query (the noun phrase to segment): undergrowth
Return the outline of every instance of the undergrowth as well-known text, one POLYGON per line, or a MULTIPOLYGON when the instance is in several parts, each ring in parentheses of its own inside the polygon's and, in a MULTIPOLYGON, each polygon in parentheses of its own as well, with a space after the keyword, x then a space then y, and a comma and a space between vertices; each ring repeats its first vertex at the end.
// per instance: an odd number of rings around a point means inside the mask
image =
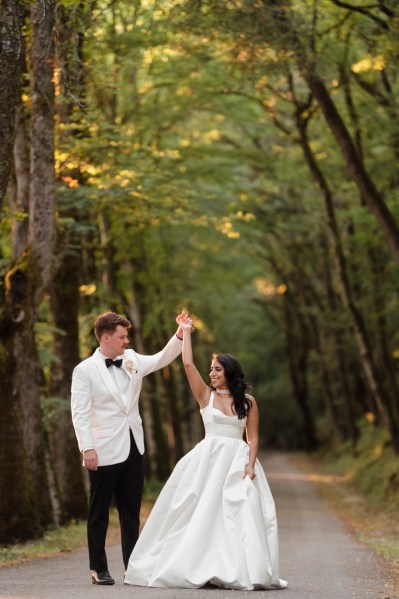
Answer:
POLYGON ((343 476, 348 485, 362 495, 372 507, 378 510, 390 511, 399 513, 399 457, 394 451, 390 442, 388 432, 383 429, 378 429, 366 421, 360 424, 360 435, 355 447, 348 443, 343 444, 319 456, 323 462, 326 472, 343 476))

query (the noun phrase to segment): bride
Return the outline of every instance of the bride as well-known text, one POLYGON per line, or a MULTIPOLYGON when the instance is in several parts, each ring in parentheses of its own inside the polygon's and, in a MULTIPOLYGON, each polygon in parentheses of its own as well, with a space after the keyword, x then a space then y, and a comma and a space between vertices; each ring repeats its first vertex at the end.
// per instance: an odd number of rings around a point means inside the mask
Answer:
POLYGON ((267 588, 286 588, 287 582, 279 578, 278 538, 275 505, 264 472, 257 458, 258 446, 258 410, 255 398, 245 393, 248 387, 239 362, 230 354, 213 354, 209 386, 204 382, 193 361, 191 341, 192 321, 186 314, 176 319, 183 330, 183 363, 192 392, 199 405, 205 429, 205 438, 179 461, 157 500, 132 553, 125 576, 125 584, 152 587, 196 588, 211 585, 232 589, 249 590, 267 588), (247 442, 242 439, 245 429, 247 442))

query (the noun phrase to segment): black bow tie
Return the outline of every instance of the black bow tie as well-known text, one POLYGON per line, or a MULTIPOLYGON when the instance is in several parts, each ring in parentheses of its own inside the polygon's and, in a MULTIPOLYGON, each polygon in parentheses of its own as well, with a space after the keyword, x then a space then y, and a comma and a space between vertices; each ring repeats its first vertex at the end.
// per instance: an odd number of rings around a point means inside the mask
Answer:
POLYGON ((123 360, 121 359, 113 360, 109 358, 105 358, 105 363, 107 367, 108 368, 113 365, 119 368, 121 367, 123 360))

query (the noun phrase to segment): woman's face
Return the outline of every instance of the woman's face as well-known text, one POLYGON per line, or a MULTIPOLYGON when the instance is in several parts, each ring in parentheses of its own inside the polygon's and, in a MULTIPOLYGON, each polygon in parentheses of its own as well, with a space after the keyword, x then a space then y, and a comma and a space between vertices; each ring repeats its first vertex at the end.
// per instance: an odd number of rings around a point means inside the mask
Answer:
POLYGON ((216 359, 214 359, 211 364, 210 373, 210 377, 211 383, 214 388, 224 389, 228 389, 227 378, 226 380, 224 369, 221 363, 216 359))

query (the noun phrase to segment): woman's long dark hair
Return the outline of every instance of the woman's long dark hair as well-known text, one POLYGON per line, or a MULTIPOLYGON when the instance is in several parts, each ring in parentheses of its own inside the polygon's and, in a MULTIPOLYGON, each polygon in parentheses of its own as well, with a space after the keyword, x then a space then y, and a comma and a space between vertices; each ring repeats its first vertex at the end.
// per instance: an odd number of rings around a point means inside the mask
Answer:
POLYGON ((246 396, 246 390, 251 387, 249 383, 244 380, 244 374, 241 366, 238 360, 230 354, 214 353, 211 360, 217 360, 223 367, 229 390, 233 397, 233 403, 234 411, 239 419, 246 417, 252 405, 252 401, 246 396))

